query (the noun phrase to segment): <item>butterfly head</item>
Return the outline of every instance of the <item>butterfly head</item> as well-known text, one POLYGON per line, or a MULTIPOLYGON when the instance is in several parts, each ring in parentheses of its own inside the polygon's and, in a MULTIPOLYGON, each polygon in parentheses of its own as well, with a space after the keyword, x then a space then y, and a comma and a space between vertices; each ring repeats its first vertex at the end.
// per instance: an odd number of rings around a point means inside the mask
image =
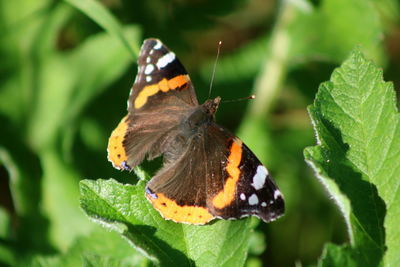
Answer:
POLYGON ((205 109, 206 113, 211 115, 215 114, 221 101, 221 97, 217 96, 219 97, 215 97, 217 98, 207 100, 203 105, 204 109, 205 109))

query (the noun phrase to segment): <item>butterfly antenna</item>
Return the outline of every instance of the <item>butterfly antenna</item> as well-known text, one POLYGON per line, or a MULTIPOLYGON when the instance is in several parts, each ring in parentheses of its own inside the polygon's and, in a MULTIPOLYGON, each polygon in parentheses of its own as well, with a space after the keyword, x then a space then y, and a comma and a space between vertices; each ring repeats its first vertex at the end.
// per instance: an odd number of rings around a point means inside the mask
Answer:
POLYGON ((221 103, 236 102, 240 101, 247 100, 255 99, 256 96, 254 95, 252 95, 250 96, 237 99, 229 100, 225 100, 221 101, 221 103))
POLYGON ((219 41, 218 46, 216 58, 214 63, 213 70, 211 78, 209 91, 208 98, 210 98, 212 87, 213 83, 216 70, 217 62, 219 57, 220 51, 220 49, 222 45, 222 41, 219 41))

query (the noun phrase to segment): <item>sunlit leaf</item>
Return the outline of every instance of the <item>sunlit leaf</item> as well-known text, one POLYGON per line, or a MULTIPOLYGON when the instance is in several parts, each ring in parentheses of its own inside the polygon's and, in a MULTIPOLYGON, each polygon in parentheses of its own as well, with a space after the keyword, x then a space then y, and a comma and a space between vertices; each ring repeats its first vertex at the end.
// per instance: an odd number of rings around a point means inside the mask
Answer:
POLYGON ((332 261, 338 265, 376 266, 383 262, 387 266, 394 266, 399 262, 400 236, 398 229, 400 222, 399 180, 400 166, 400 130, 399 115, 396 105, 396 96, 391 83, 383 82, 382 71, 372 63, 366 60, 359 51, 355 51, 332 75, 331 80, 321 85, 315 101, 309 110, 317 136, 318 145, 305 149, 305 157, 307 161, 313 168, 317 176, 332 196, 342 212, 347 224, 350 241, 350 246, 344 246, 340 248, 333 246, 328 247, 320 264, 324 266, 331 266, 332 261))
POLYGON ((219 220, 204 226, 196 226, 184 224, 178 224, 171 221, 164 220, 144 196, 145 181, 141 181, 136 185, 122 185, 111 179, 93 181, 87 180, 81 181, 81 206, 93 220, 110 229, 116 230, 128 239, 131 244, 154 262, 166 266, 189 266, 193 265, 200 266, 240 266, 244 263, 247 253, 249 239, 252 227, 249 219, 234 221, 219 220))

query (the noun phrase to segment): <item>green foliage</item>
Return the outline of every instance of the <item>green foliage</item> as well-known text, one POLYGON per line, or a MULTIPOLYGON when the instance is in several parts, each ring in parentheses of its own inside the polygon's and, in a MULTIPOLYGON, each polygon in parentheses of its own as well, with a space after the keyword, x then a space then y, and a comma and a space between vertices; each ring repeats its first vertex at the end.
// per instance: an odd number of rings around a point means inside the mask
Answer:
POLYGON ((399 168, 399 119, 393 85, 383 82, 382 73, 396 85, 400 83, 398 72, 400 65, 398 54, 399 3, 395 0, 339 0, 245 1, 241 0, 201 1, 104 1, 94 0, 36 1, 0 1, 0 265, 19 266, 141 266, 165 265, 248 266, 290 266, 297 262, 327 266, 395 266, 399 260, 400 238, 397 228, 400 209, 398 188, 399 168), (254 100, 221 104, 217 117, 218 122, 236 132, 269 169, 286 197, 286 217, 267 225, 253 218, 236 221, 217 220, 206 226, 181 225, 161 218, 144 196, 144 184, 160 165, 146 162, 136 173, 140 178, 113 170, 105 156, 108 136, 125 113, 126 100, 136 72, 135 62, 142 40, 148 37, 160 38, 176 53, 187 68, 195 85, 201 103, 207 96, 217 41, 223 41, 212 93, 226 100, 257 94, 254 100), (318 146, 306 148, 304 155, 317 176, 317 180, 304 161, 301 151, 315 142, 306 107, 318 93, 309 111, 318 139, 318 146), (317 94, 318 85, 328 79, 334 67, 347 59, 333 74, 330 81, 322 84, 317 94), (114 177, 108 180, 89 180, 97 177, 114 177), (334 200, 328 199, 319 180, 334 200))
POLYGON ((400 118, 396 106, 396 96, 391 83, 383 82, 382 71, 365 59, 359 51, 355 51, 332 75, 331 81, 321 84, 314 103, 309 110, 317 136, 318 146, 306 149, 305 157, 340 208, 346 221, 351 246, 336 247, 331 245, 326 248, 325 254, 320 263, 321 266, 377 266, 382 262, 387 266, 395 266, 399 261, 399 251, 400 247, 398 227, 400 220, 398 216, 400 209, 400 202, 396 199, 399 194, 398 181, 400 170, 400 141, 400 118))
POLYGON ((149 259, 162 266, 170 266, 174 265, 183 266, 242 266, 246 258, 251 228, 250 220, 232 221, 225 221, 221 220, 202 227, 176 223, 164 220, 145 198, 144 193, 145 181, 140 181, 136 186, 130 185, 123 185, 111 179, 94 181, 86 180, 81 182, 81 206, 90 217, 110 229, 114 229, 127 238, 134 247, 144 253, 149 259))
POLYGON ((96 227, 89 235, 78 238, 65 254, 54 256, 36 256, 29 261, 24 263, 35 266, 106 266, 125 266, 123 267, 133 266, 146 265, 146 260, 115 232, 107 231, 96 227))
POLYGON ((93 0, 67 0, 65 1, 74 6, 96 22, 98 24, 104 28, 107 32, 116 37, 123 43, 126 49, 130 52, 134 60, 138 56, 139 50, 137 42, 130 42, 125 35, 119 23, 111 13, 102 5, 98 2, 93 0))

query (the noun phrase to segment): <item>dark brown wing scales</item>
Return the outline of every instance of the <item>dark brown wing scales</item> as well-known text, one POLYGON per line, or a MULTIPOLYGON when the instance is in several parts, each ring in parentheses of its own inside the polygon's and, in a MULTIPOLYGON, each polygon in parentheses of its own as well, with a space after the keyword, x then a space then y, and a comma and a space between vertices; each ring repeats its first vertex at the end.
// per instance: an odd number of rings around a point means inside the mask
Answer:
POLYGON ((207 173, 204 168, 199 162, 205 162, 207 159, 203 149, 204 145, 204 139, 197 137, 193 137, 190 141, 185 151, 183 151, 180 157, 174 161, 164 166, 151 180, 147 185, 146 196, 165 219, 169 219, 177 222, 181 222, 193 224, 204 224, 214 218, 207 208, 207 187, 205 180, 207 173))
POLYGON ((194 91, 193 86, 187 73, 183 66, 173 53, 158 40, 154 39, 147 39, 143 44, 140 55, 138 59, 138 73, 128 101, 128 116, 124 118, 118 126, 113 132, 109 140, 108 149, 108 157, 115 167, 119 169, 129 169, 141 163, 146 156, 150 159, 158 156, 163 153, 170 139, 171 134, 180 122, 188 113, 191 109, 198 105, 197 99, 194 91))
MULTIPOLYGON (((218 145, 213 149, 209 149, 208 139, 204 138, 206 134, 208 126, 203 126, 197 133, 190 137, 187 143, 181 146, 181 151, 178 150, 179 158, 165 165, 152 179, 147 186, 147 197, 164 218, 179 222, 194 224, 204 224, 213 219, 215 216, 210 208, 211 204, 208 196, 215 193, 215 188, 221 188, 225 182, 224 171, 219 161, 225 157, 225 143, 227 140, 220 135, 216 137, 218 145)), ((176 150, 177 146, 172 149, 176 150)), ((169 155, 168 151, 165 155, 169 155)))

